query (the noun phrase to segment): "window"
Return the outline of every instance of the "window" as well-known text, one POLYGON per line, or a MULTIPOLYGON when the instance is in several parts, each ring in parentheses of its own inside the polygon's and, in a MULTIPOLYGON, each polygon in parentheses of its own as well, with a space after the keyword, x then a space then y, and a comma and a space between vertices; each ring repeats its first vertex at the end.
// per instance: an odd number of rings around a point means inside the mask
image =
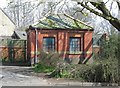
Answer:
POLYGON ((70 47, 69 48, 70 52, 75 53, 75 52, 79 52, 81 49, 80 44, 81 46, 80 42, 80 38, 71 37, 70 40, 70 47))
POLYGON ((43 40, 43 51, 47 52, 54 51, 55 51, 55 38, 53 37, 48 37, 50 38, 44 37, 43 40))

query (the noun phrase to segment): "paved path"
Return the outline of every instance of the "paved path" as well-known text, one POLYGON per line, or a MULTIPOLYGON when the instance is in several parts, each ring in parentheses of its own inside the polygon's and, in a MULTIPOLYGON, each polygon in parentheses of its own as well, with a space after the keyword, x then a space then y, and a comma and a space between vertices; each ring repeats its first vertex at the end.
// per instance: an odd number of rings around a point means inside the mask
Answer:
POLYGON ((2 86, 46 86, 51 85, 46 81, 48 80, 42 79, 42 78, 30 75, 29 74, 28 76, 29 72, 25 73, 24 72, 28 71, 26 70, 31 71, 29 70, 30 68, 31 67, 26 67, 12 66, 0 66, 0 69, 3 71, 0 71, 0 79, 2 82, 2 86))

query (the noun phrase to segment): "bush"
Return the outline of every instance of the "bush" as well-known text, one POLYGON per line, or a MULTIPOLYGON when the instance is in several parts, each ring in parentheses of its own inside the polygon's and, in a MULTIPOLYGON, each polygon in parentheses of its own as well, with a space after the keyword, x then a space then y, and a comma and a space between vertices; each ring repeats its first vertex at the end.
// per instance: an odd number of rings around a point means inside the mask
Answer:
POLYGON ((53 52, 47 53, 41 51, 40 56, 37 58, 39 59, 39 63, 47 66, 57 66, 57 62, 58 63, 60 59, 60 55, 57 53, 53 53, 55 52, 51 53, 53 52))
POLYGON ((59 62, 59 56, 61 56, 57 53, 49 53, 41 52, 39 57, 38 60, 39 58, 39 63, 34 66, 33 70, 38 73, 42 73, 41 72, 45 73, 52 72, 55 68, 56 67, 58 62, 59 62))
POLYGON ((32 69, 37 73, 47 73, 52 72, 55 68, 56 67, 47 66, 42 64, 39 64, 35 65, 36 66, 32 69))
POLYGON ((83 81, 92 82, 109 82, 114 83, 118 82, 118 67, 117 63, 118 64, 116 59, 107 59, 105 60, 101 60, 97 61, 96 60, 94 64, 88 64, 90 65, 84 64, 72 65, 65 63, 59 65, 53 73, 52 72, 50 76, 55 77, 65 78, 69 78, 82 79, 83 81))
POLYGON ((57 65, 56 69, 50 74, 50 77, 63 78, 68 78, 70 74, 70 70, 72 69, 69 64, 65 62, 62 60, 57 64, 57 65))

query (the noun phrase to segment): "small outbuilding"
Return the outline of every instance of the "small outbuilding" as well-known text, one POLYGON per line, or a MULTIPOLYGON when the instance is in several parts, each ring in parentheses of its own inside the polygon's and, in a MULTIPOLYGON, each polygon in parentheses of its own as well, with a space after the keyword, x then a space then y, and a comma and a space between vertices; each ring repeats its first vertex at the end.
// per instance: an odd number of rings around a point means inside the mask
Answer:
POLYGON ((12 36, 13 40, 14 39, 27 40, 27 36, 26 31, 15 30, 12 36))
POLYGON ((40 51, 43 51, 47 53, 52 52, 59 53, 61 57, 62 58, 66 60, 68 59, 71 60, 78 60, 78 63, 86 63, 92 56, 92 40, 93 28, 85 23, 81 22, 81 21, 70 16, 66 14, 62 14, 64 15, 51 15, 44 18, 37 23, 31 26, 27 29, 27 57, 31 62, 31 64, 34 64, 38 62, 38 57, 40 53, 40 51))

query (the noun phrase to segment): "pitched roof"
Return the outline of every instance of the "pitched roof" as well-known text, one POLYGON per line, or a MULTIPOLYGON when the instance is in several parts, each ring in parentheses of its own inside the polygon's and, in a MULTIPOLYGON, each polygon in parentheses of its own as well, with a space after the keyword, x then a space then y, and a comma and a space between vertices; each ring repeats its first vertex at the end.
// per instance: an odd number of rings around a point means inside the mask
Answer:
POLYGON ((33 27, 42 28, 49 28, 50 29, 59 28, 66 29, 64 28, 73 29, 94 29, 92 27, 85 23, 81 21, 70 16, 66 14, 58 14, 54 15, 50 15, 43 18, 39 20, 40 21, 32 25, 33 27))

